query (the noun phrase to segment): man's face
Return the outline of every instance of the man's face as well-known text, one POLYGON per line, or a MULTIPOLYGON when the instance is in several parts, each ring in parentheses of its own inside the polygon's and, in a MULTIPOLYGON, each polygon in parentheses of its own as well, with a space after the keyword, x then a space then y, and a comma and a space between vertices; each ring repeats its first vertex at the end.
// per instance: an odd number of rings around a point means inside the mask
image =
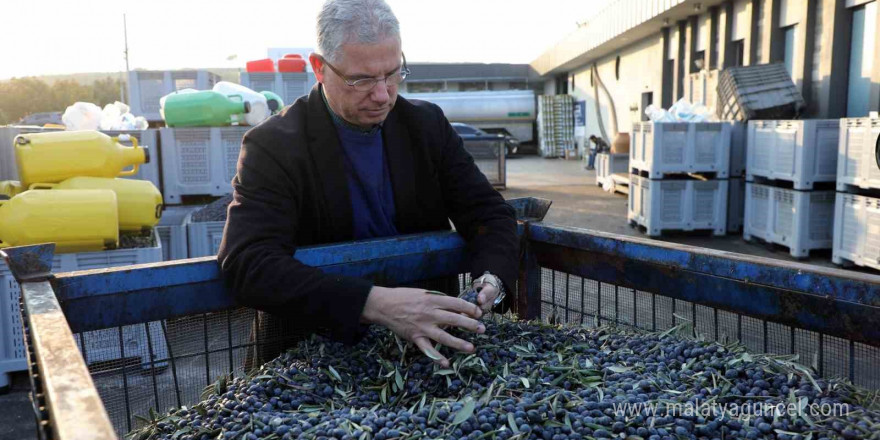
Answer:
MULTIPOLYGON (((384 81, 379 81, 370 91, 358 91, 346 84, 345 80, 327 66, 320 56, 313 54, 309 57, 318 81, 323 84, 326 97, 332 109, 345 120, 358 126, 369 127, 383 122, 395 103, 397 96, 397 85, 387 86, 384 81)), ((392 73, 399 72, 402 66, 402 55, 400 41, 394 37, 389 37, 374 44, 348 43, 341 47, 342 57, 331 64, 350 81, 366 78, 384 78, 392 73)))

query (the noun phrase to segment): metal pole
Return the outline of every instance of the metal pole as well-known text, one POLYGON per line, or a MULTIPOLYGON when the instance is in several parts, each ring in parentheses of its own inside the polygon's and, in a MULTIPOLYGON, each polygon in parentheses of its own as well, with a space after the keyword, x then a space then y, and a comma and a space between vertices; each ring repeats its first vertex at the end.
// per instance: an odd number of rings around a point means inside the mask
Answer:
POLYGON ((126 15, 124 12, 123 16, 124 34, 124 56, 125 60, 126 70, 125 78, 121 81, 120 86, 120 101, 128 103, 128 100, 125 99, 124 90, 124 84, 128 79, 130 70, 129 65, 129 52, 127 42, 127 24, 126 15))

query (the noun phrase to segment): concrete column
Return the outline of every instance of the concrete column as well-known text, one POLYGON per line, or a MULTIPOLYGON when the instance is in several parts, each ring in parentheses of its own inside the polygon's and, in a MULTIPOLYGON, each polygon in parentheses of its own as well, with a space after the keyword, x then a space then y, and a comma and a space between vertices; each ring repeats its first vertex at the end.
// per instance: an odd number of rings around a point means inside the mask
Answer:
POLYGON ((696 55, 696 42, 698 30, 698 17, 694 15, 688 17, 686 21, 686 54, 683 73, 683 92, 682 97, 692 101, 692 85, 690 79, 690 75, 695 71, 694 62, 696 55))
MULTIPOLYGON (((760 7, 763 9, 763 20, 761 28, 762 41, 759 42, 761 49, 761 59, 758 63, 780 62, 784 61, 785 51, 785 44, 784 33, 782 29, 779 25, 781 0, 754 0, 753 3, 757 8, 757 3, 761 3, 760 7)), ((757 17, 754 22, 757 24, 757 17)), ((802 38, 799 35, 797 39, 802 38)))
POLYGON ((733 2, 730 0, 720 6, 720 12, 719 21, 721 25, 720 33, 721 43, 721 48, 719 54, 722 69, 732 67, 734 58, 731 39, 733 34, 733 2))
MULTIPOLYGON (((756 62, 757 48, 756 44, 758 41, 756 33, 757 25, 756 2, 760 0, 752 0, 746 4, 746 13, 743 21, 749 25, 750 32, 747 32, 743 40, 744 51, 743 58, 743 65, 750 65, 756 62)), ((738 26, 744 25, 738 22, 738 26)))
POLYGON ((822 0, 803 0, 804 4, 800 12, 800 16, 796 34, 796 52, 799 58, 795 58, 793 79, 798 86, 804 98, 807 105, 806 114, 814 114, 815 110, 815 103, 812 102, 812 80, 813 58, 815 42, 816 14, 817 3, 822 0))
POLYGON ((674 68, 669 70, 667 66, 668 61, 672 55, 670 51, 674 52, 675 48, 671 47, 671 42, 674 29, 669 27, 662 28, 662 42, 663 46, 662 51, 663 53, 661 67, 662 76, 661 81, 662 87, 660 95, 660 105, 665 108, 669 108, 673 101, 672 98, 674 96, 675 80, 674 68))
POLYGON ((677 23, 678 41, 678 54, 676 60, 676 87, 675 100, 681 99, 685 96, 684 81, 687 70, 686 67, 688 65, 690 57, 689 57, 687 48, 689 47, 688 43, 687 21, 683 20, 677 23))
POLYGON ((833 32, 825 32, 823 39, 823 53, 820 65, 820 72, 823 79, 823 87, 820 95, 826 99, 819 99, 827 103, 826 111, 821 116, 825 118, 840 118, 846 116, 847 108, 847 94, 852 26, 852 13, 846 7, 846 2, 841 0, 824 0, 823 17, 823 23, 833 23, 833 32), (828 79, 827 87, 825 87, 826 78, 828 79))
POLYGON ((709 26, 707 26, 708 36, 707 34, 706 67, 708 70, 714 64, 716 69, 722 67, 723 51, 724 41, 722 37, 721 30, 723 27, 721 12, 717 5, 708 9, 709 21, 709 26), (712 36, 717 36, 720 42, 719 46, 718 53, 715 53, 715 40, 712 36))

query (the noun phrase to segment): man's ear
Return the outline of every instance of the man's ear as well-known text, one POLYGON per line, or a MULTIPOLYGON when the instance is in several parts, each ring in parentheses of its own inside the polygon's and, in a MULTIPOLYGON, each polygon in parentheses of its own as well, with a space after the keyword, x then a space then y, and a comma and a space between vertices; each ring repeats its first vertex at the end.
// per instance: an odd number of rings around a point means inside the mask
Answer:
POLYGON ((324 65, 323 60, 319 55, 315 53, 311 53, 309 56, 309 61, 311 65, 315 75, 317 81, 323 84, 323 69, 324 65))

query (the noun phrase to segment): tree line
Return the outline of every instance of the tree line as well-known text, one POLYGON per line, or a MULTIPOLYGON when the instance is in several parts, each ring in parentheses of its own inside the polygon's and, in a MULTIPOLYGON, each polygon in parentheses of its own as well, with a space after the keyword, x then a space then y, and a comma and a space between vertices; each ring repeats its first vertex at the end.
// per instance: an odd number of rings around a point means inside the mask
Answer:
POLYGON ((122 80, 108 77, 94 81, 91 85, 83 84, 71 79, 60 80, 50 84, 40 79, 32 77, 24 77, 0 82, 0 125, 16 123, 23 117, 34 113, 45 112, 63 112, 69 106, 78 101, 90 102, 102 107, 107 104, 120 100, 120 85, 124 85, 122 80))

